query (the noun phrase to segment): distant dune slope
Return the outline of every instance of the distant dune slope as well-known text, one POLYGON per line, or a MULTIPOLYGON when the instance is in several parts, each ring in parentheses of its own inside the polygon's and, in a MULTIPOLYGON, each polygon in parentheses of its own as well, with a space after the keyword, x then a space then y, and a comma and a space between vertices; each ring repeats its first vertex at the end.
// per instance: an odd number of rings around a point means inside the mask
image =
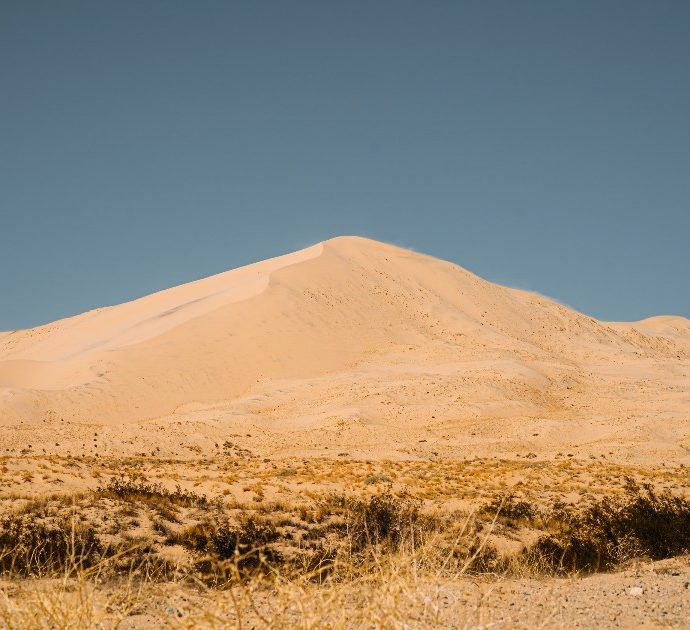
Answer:
MULTIPOLYGON (((238 427, 258 426, 275 448, 323 449, 329 439, 368 445, 369 450, 390 455, 399 439, 418 440, 418 432, 432 430, 448 438, 439 448, 462 449, 472 442, 480 450, 500 443, 556 447, 558 440, 594 445, 608 443, 619 449, 645 443, 640 452, 684 458, 690 451, 687 417, 690 410, 690 321, 677 317, 660 317, 633 323, 603 323, 535 294, 491 284, 453 264, 360 237, 341 237, 286 255, 167 290, 125 304, 99 309, 33 329, 0 334, 0 422, 14 448, 20 445, 19 423, 26 427, 49 422, 110 427, 112 437, 145 425, 162 427, 158 443, 168 444, 173 418, 180 434, 193 425, 201 444, 238 427), (278 439, 292 429, 298 437, 278 439)), ((74 427, 68 439, 79 443, 79 431, 74 427)), ((109 448, 118 449, 115 436, 109 448)))

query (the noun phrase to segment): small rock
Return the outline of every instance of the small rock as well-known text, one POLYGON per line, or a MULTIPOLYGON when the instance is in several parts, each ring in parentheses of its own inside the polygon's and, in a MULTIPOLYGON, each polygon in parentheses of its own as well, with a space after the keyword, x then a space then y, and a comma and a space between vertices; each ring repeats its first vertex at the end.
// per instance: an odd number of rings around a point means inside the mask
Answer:
POLYGON ((643 594, 643 588, 638 586, 633 586, 628 589, 628 595, 636 597, 637 596, 639 596, 643 594))

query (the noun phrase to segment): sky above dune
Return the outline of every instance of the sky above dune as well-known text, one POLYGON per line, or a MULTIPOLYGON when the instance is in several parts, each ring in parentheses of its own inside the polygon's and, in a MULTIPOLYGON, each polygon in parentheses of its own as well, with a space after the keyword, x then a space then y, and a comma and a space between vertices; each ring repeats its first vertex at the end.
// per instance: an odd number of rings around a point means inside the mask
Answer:
POLYGON ((356 234, 408 247, 455 262, 490 280, 537 291, 601 319, 631 320, 662 313, 690 316, 690 47, 689 2, 410 2, 398 0, 371 2, 1 2, 0 11, 0 331, 27 327, 148 293, 302 247, 340 234, 356 234))

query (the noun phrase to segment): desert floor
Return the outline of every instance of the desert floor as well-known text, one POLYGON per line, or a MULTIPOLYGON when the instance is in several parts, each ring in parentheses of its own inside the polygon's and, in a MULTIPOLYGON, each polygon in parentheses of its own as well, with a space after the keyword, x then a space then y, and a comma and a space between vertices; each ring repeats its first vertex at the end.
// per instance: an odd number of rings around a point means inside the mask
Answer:
POLYGON ((330 458, 261 457, 226 444, 223 454, 208 458, 6 456, 1 459, 0 519, 23 514, 33 522, 90 526, 118 548, 145 547, 146 577, 140 567, 93 577, 88 571, 6 579, 0 583, 0 626, 5 627, 111 627, 134 628, 173 627, 391 627, 525 627, 687 627, 690 610, 690 559, 686 555, 655 562, 643 556, 621 556, 615 567, 606 570, 553 572, 521 562, 510 565, 466 564, 467 554, 449 564, 442 558, 430 559, 430 548, 448 548, 447 532, 462 532, 460 547, 485 542, 502 557, 514 557, 553 527, 543 516, 561 502, 576 511, 606 498, 622 496, 630 482, 653 485, 655 492, 688 496, 688 469, 683 465, 644 466, 565 456, 546 461, 531 457, 449 460, 436 457, 392 461, 352 459, 343 455, 330 458), (357 567, 347 566, 336 579, 304 579, 308 572, 297 558, 325 540, 343 496, 366 502, 376 496, 400 496, 443 523, 438 540, 386 551, 383 547, 357 567), (290 563, 278 565, 275 573, 232 580, 221 586, 203 579, 194 567, 201 557, 180 535, 219 511, 240 523, 248 517, 275 523, 285 535, 276 543, 290 563), (117 492, 114 480, 129 483, 131 489, 117 492), (503 514, 496 512, 497 497, 507 501, 503 514))

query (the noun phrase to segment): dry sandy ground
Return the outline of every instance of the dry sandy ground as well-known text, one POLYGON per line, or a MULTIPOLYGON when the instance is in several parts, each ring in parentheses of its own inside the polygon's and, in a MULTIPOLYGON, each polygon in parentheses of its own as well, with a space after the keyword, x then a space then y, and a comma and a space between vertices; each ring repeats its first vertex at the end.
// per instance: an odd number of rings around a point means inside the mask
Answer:
POLYGON ((383 582, 343 585, 333 588, 303 587, 284 585, 273 589, 262 587, 210 592, 179 584, 151 585, 140 592, 112 585, 95 591, 90 584, 54 581, 28 583, 0 582, 0 627, 4 627, 2 613, 9 610, 17 624, 6 627, 21 628, 24 620, 30 626, 40 610, 48 613, 56 622, 53 627, 117 627, 123 630, 140 630, 154 628, 339 628, 463 628, 479 630, 494 628, 687 628, 689 623, 690 597, 690 557, 652 563, 641 563, 622 572, 574 579, 434 579, 389 575, 383 582), (59 622, 72 619, 74 626, 61 626, 59 622), (242 610, 242 626, 238 624, 237 608, 242 610), (85 612, 80 616, 73 614, 78 608, 85 612))
POLYGON ((121 305, 99 309, 37 328, 0 335, 0 427, 5 454, 154 455, 173 457, 212 455, 226 440, 265 456, 337 456, 341 451, 360 458, 468 457, 566 454, 647 463, 690 463, 690 321, 680 317, 660 317, 634 323, 602 323, 536 294, 493 285, 455 265, 403 249, 357 237, 341 237, 293 253, 168 290, 121 305))
MULTIPOLYGON (((346 594, 364 610, 371 605, 379 611, 371 614, 372 627, 380 627, 387 614, 390 627, 423 628, 427 627, 488 629, 493 628, 687 628, 690 623, 690 559, 686 557, 657 563, 643 563, 619 573, 572 579, 511 580, 507 579, 470 579, 406 582, 404 587, 391 583, 375 590, 355 589, 346 594)), ((202 625, 209 611, 207 598, 188 590, 151 595, 157 615, 144 614, 130 618, 124 627, 141 628, 156 624, 161 617, 176 618, 172 625, 187 627, 202 625), (197 606, 206 606, 204 615, 198 613, 197 606)), ((310 611, 300 611, 295 602, 288 610, 281 609, 280 614, 285 627, 290 627, 290 611, 295 625, 313 620, 310 611)), ((254 598, 258 607, 268 620, 275 614, 275 594, 259 592, 254 598)), ((227 596, 217 595, 216 619, 235 619, 227 596)), ((336 622, 345 621, 350 612, 332 609, 330 613, 336 622)), ((323 610, 315 602, 313 621, 318 625, 324 622, 323 610)), ((366 612, 359 627, 366 627, 366 612)))

